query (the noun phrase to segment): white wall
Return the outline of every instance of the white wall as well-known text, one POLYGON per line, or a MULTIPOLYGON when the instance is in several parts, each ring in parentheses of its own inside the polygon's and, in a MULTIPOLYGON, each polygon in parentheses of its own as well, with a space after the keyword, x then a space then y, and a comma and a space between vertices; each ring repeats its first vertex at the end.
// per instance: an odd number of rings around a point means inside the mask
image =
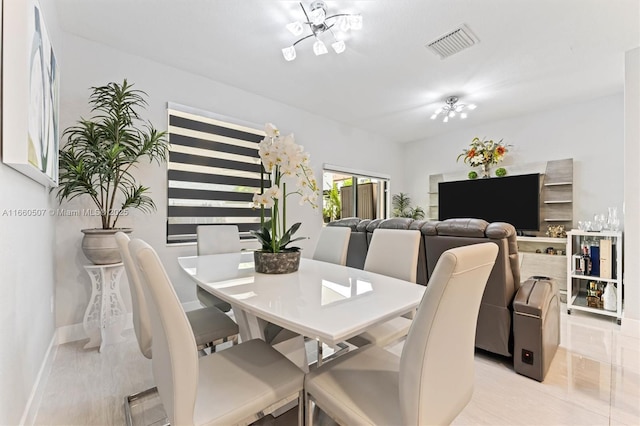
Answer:
MULTIPOLYGON (((47 188, 9 167, 0 163, 0 342, 0 424, 19 424, 45 356, 54 334, 54 315, 49 305, 54 293, 54 219, 48 215, 37 217, 16 217, 15 210, 27 209, 48 210, 51 206, 49 193, 47 188)), ((41 9, 50 38, 56 51, 58 60, 64 61, 59 49, 60 41, 55 11, 50 2, 42 2, 41 9)), ((21 107, 24 103, 22 99, 5 99, 2 109, 21 107)), ((16 5, 22 5, 24 0, 4 0, 5 13, 15 10, 16 5)), ((4 31, 4 44, 12 41, 12 34, 4 31)))
MULTIPOLYGON (((428 178, 430 174, 443 173, 459 173, 464 177, 471 168, 461 161, 456 163, 456 158, 475 136, 496 140, 503 139, 505 143, 513 145, 501 165, 513 173, 523 164, 532 164, 567 158, 574 158, 574 201, 573 205, 574 223, 580 220, 592 220, 594 213, 606 213, 609 206, 616 206, 620 215, 622 211, 623 191, 623 98, 622 93, 560 108, 494 122, 444 134, 422 141, 405 145, 405 187, 412 197, 421 206, 428 207, 428 178)), ((433 124, 446 126, 446 122, 433 124)))
MULTIPOLYGON (((127 79, 149 95, 149 107, 146 115, 159 129, 167 129, 166 103, 170 101, 255 123, 262 127, 265 122, 273 122, 285 133, 294 132, 297 140, 311 155, 311 162, 319 183, 322 178, 321 167, 324 162, 391 175, 392 185, 402 187, 399 149, 376 136, 217 82, 118 51, 90 41, 66 34, 64 43, 65 57, 62 73, 65 82, 62 93, 61 129, 69 126, 82 115, 88 115, 87 100, 89 87, 127 79)), ((61 326, 80 323, 89 295, 89 281, 81 266, 87 262, 80 250, 80 229, 100 226, 96 219, 78 217, 59 217, 57 221, 56 287, 57 325, 61 326)), ((136 212, 119 226, 134 226, 133 236, 147 240, 159 253, 183 303, 195 299, 195 287, 178 267, 176 257, 195 254, 195 247, 167 247, 165 243, 166 203, 166 167, 154 166, 143 165, 140 170, 141 183, 152 188, 152 195, 158 207, 157 213, 147 216, 136 212)), ((297 235, 311 237, 302 243, 303 255, 309 256, 315 244, 314 238, 320 230, 322 219, 320 210, 313 210, 308 206, 300 207, 295 200, 287 204, 292 208, 288 215, 293 220, 304 221, 297 235)), ((261 74, 257 65, 255 79, 263 79, 265 84, 269 84, 269 77, 261 74)), ((70 208, 91 205, 73 203, 70 208)))
POLYGON ((640 257, 640 224, 638 220, 640 216, 640 172, 638 166, 640 162, 640 48, 636 48, 626 53, 625 70, 624 115, 625 122, 624 127, 624 171, 625 183, 624 187, 625 207, 625 215, 631 219, 626 222, 625 233, 625 271, 624 275, 625 287, 625 317, 640 321, 640 266, 637 261, 640 257))

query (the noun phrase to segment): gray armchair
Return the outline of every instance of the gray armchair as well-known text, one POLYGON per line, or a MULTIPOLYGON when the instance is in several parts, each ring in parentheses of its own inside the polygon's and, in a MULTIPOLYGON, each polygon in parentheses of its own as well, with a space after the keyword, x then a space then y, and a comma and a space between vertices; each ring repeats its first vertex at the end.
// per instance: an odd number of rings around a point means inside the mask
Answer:
POLYGON ((348 218, 329 223, 328 226, 349 226, 352 230, 346 265, 362 269, 372 234, 375 229, 419 229, 422 234, 416 273, 416 283, 425 285, 432 274, 438 259, 447 249, 473 244, 492 242, 498 246, 499 253, 482 299, 478 320, 476 340, 476 347, 505 356, 512 356, 512 302, 520 286, 520 275, 515 228, 511 224, 497 222, 492 224, 480 219, 452 219, 444 221, 419 221, 408 218, 395 218, 383 220, 364 220, 360 221, 356 218, 348 218))

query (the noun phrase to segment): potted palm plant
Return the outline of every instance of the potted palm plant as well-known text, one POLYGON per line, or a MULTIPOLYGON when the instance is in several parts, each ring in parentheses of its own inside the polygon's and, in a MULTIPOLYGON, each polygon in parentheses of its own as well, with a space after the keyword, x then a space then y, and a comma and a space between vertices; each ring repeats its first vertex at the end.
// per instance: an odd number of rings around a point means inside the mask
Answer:
POLYGON ((93 87, 89 100, 93 117, 87 119, 83 118, 63 132, 66 142, 60 150, 59 163, 59 184, 56 195, 60 202, 82 196, 88 197, 96 206, 96 215, 101 217, 101 228, 81 230, 84 234, 82 245, 83 251, 89 260, 97 265, 121 262, 119 251, 113 235, 118 231, 117 225, 120 217, 127 214, 127 209, 135 208, 148 213, 157 208, 148 194, 149 188, 138 183, 131 172, 143 158, 160 163, 166 160, 168 153, 168 145, 165 132, 156 130, 151 123, 140 118, 139 111, 147 106, 145 91, 135 90, 125 79, 122 84, 112 82, 104 86, 93 87))
POLYGON ((408 194, 401 192, 392 196, 393 213, 394 217, 412 218, 416 220, 423 219, 425 215, 424 211, 420 206, 412 207, 412 201, 408 194))

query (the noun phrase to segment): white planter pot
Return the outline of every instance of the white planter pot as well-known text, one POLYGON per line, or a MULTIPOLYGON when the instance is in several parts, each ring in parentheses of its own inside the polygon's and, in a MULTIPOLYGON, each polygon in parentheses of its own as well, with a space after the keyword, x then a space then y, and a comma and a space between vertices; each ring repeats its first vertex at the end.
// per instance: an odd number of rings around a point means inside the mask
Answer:
POLYGON ((101 229, 85 229, 81 230, 84 234, 82 242, 82 250, 86 257, 93 263, 97 265, 101 265, 118 263, 122 261, 119 248, 115 239, 115 233, 120 232, 129 233, 133 232, 131 228, 101 229))

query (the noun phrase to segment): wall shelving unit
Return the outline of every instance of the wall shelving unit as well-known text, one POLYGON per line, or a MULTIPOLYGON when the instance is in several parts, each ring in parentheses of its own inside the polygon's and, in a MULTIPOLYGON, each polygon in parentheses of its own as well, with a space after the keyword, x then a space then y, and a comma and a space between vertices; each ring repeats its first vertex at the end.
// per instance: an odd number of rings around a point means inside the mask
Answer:
POLYGON ((571 229, 573 225, 573 159, 547 161, 545 172, 542 176, 541 182, 540 201, 540 224, 538 236, 544 236, 548 226, 564 225, 566 229, 571 229))

